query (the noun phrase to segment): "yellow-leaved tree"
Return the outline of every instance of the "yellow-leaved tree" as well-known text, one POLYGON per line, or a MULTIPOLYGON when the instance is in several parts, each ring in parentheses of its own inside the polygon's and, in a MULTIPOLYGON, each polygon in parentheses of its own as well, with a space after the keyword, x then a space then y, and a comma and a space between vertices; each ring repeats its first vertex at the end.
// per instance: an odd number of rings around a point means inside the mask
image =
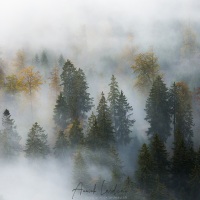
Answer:
POLYGON ((134 65, 131 67, 136 75, 136 81, 135 85, 140 91, 144 93, 148 93, 151 88, 154 81, 157 76, 160 75, 159 68, 160 70, 160 67, 158 63, 158 59, 157 58, 152 50, 149 51, 144 53, 137 54, 135 57, 134 61, 134 65))
POLYGON ((24 92, 29 95, 31 103, 31 111, 32 109, 32 98, 35 91, 39 90, 39 89, 43 82, 42 81, 42 76, 41 76, 39 71, 34 71, 34 67, 32 66, 30 66, 23 69, 19 72, 19 82, 20 90, 24 92))

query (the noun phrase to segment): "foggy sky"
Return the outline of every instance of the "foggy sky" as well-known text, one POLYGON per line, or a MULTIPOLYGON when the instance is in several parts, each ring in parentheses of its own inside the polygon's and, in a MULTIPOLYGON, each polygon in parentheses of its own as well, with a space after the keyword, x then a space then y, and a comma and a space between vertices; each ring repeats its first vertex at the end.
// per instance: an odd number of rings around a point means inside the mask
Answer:
MULTIPOLYGON (((163 24, 163 29, 170 21, 179 20, 184 20, 199 21, 199 16, 198 12, 200 6, 197 0, 180 0, 174 1, 154 0, 150 1, 146 0, 138 0, 134 1, 126 0, 122 1, 106 0, 99 1, 85 0, 84 1, 78 0, 36 0, 1 0, 0 3, 0 48, 5 49, 12 50, 16 48, 46 48, 48 47, 55 50, 67 51, 67 47, 73 42, 75 42, 80 39, 80 33, 85 27, 89 46, 95 50, 104 46, 109 46, 111 47, 117 43, 123 38, 125 33, 134 32, 142 44, 153 45, 153 40, 160 38, 156 36, 164 37, 162 30, 156 30, 156 23, 160 23, 163 24)), ((165 36, 170 34, 170 32, 164 32, 165 36)))

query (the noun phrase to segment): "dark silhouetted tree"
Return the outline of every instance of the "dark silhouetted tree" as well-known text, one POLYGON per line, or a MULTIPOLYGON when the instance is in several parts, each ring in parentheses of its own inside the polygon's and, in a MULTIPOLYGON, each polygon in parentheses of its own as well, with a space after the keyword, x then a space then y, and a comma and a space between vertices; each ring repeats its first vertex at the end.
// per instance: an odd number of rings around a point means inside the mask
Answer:
POLYGON ((113 126, 112 123, 110 111, 109 109, 104 95, 102 91, 102 95, 99 104, 97 108, 97 122, 99 127, 99 131, 101 146, 103 148, 109 148, 115 143, 114 132, 113 126))
POLYGON ((170 135, 170 129, 171 131, 170 125, 171 121, 170 116, 169 97, 168 90, 161 77, 159 76, 158 76, 153 83, 148 99, 147 99, 145 111, 146 111, 146 116, 145 121, 149 122, 150 126, 147 132, 147 134, 151 137, 155 134, 159 134, 160 139, 165 142, 166 142, 168 138, 170 135))

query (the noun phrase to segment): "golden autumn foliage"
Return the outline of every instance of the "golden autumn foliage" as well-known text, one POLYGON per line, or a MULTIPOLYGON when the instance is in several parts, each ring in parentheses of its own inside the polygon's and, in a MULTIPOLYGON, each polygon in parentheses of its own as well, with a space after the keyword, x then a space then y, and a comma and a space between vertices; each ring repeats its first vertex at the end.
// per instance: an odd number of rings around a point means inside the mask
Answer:
POLYGON ((42 76, 41 76, 39 71, 34 72, 34 67, 32 66, 30 66, 23 69, 19 72, 19 82, 20 90, 31 96, 32 96, 33 93, 39 89, 41 84, 42 84, 42 76))
POLYGON ((160 75, 159 69, 160 67, 158 63, 158 60, 153 51, 147 51, 149 52, 137 54, 135 57, 134 61, 134 65, 131 67, 136 75, 136 81, 135 85, 140 91, 144 92, 148 92, 150 89, 153 83, 153 82, 158 75, 160 75))
POLYGON ((20 91, 20 87, 18 77, 16 75, 12 74, 13 75, 10 75, 6 77, 5 86, 5 91, 11 94, 15 94, 20 91))

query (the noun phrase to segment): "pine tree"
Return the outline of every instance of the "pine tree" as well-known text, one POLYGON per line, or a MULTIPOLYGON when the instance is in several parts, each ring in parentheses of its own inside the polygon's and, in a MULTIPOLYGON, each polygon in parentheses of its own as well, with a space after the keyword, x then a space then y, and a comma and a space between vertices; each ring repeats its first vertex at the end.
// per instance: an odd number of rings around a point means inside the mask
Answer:
POLYGON ((118 101, 117 109, 118 121, 118 128, 115 135, 116 135, 116 140, 118 144, 120 144, 125 145, 130 143, 131 139, 130 134, 132 131, 131 132, 131 127, 132 127, 135 121, 135 120, 130 119, 131 115, 132 117, 132 112, 133 108, 129 104, 127 101, 126 97, 123 93, 123 91, 121 91, 118 101))
POLYGON ((72 148, 74 148, 74 147, 82 145, 84 141, 84 134, 83 134, 81 126, 79 121, 78 120, 74 120, 71 128, 69 132, 69 143, 72 148))
POLYGON ((33 159, 42 158, 46 158, 50 151, 49 147, 47 143, 47 134, 45 134, 43 129, 36 121, 35 125, 34 123, 28 134, 28 137, 26 143, 25 149, 26 157, 33 159))
POLYGON ((102 91, 102 96, 100 100, 99 104, 97 108, 97 121, 99 128, 99 132, 101 147, 104 148, 109 148, 115 143, 114 132, 112 124, 110 111, 109 109, 104 95, 102 91))
POLYGON ((153 135, 157 133, 162 141, 166 142, 168 137, 170 136, 170 125, 171 121, 170 116, 170 110, 168 98, 169 98, 168 90, 161 77, 159 75, 154 82, 148 98, 146 103, 146 107, 145 112, 146 110, 146 116, 145 121, 149 122, 150 126, 147 132, 148 135, 152 137, 153 135))
POLYGON ((118 116, 118 100, 120 95, 118 87, 118 82, 117 82, 115 77, 113 74, 111 78, 111 83, 109 84, 110 88, 110 90, 108 94, 108 100, 110 104, 110 110, 113 124, 114 128, 114 131, 117 132, 118 126, 118 121, 119 123, 118 116))
POLYGON ((192 146, 193 144, 192 140, 193 134, 193 129, 192 131, 193 124, 193 120, 191 104, 191 94, 188 87, 185 83, 181 82, 177 82, 179 83, 174 83, 170 89, 169 102, 170 102, 171 116, 173 120, 174 131, 174 135, 178 129, 183 135, 183 138, 187 146, 192 146))
POLYGON ((63 55, 61 54, 58 60, 59 67, 63 67, 66 61, 65 60, 63 57, 63 55))
POLYGON ((140 150, 138 158, 138 168, 136 172, 136 179, 138 184, 140 188, 146 192, 150 190, 152 188, 153 176, 153 162, 148 146, 145 144, 144 143, 140 150))
POLYGON ((68 147, 69 145, 64 133, 64 131, 59 131, 55 145, 54 149, 54 153, 56 157, 63 158, 67 156, 68 147))
POLYGON ((154 169, 154 174, 157 175, 158 175, 159 181, 166 184, 168 180, 169 176, 169 170, 170 164, 168 160, 168 155, 164 142, 160 140, 160 139, 158 135, 159 134, 155 134, 152 139, 152 140, 150 144, 150 151, 152 158, 154 169))
POLYGON ((2 121, 3 130, 1 130, 0 135, 0 153, 2 157, 2 158, 9 159, 16 158, 14 157, 18 156, 22 149, 22 148, 20 144, 21 137, 18 134, 16 130, 15 122, 11 117, 9 110, 6 109, 3 114, 2 121))
POLYGON ((63 130, 67 127, 67 120, 69 115, 68 114, 67 106, 66 103, 67 105, 65 98, 61 92, 60 95, 59 95, 57 100, 56 103, 54 110, 54 121, 57 126, 63 130))

